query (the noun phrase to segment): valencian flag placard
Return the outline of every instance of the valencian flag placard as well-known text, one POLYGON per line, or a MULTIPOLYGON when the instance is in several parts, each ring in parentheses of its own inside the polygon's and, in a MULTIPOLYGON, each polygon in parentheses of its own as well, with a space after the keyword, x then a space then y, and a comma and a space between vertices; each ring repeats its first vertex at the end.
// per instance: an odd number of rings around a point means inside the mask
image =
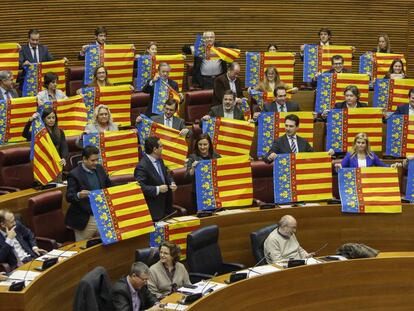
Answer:
POLYGON ((169 74, 169 78, 177 82, 179 90, 182 90, 183 87, 185 66, 184 57, 182 54, 177 54, 173 55, 158 55, 154 56, 148 55, 140 55, 137 59, 137 70, 135 83, 135 87, 137 91, 141 91, 149 79, 152 79, 158 71, 158 67, 159 63, 163 62, 168 63, 171 69, 169 74))
MULTIPOLYGON (((373 80, 379 78, 383 78, 388 71, 391 64, 394 59, 401 59, 406 68, 406 62, 404 54, 380 53, 374 52, 376 53, 367 52, 360 56, 359 73, 369 74, 373 80)), ((404 69, 407 71, 407 68, 404 69)))
POLYGON ((100 150, 99 157, 100 162, 110 176, 133 174, 135 168, 138 163, 138 145, 137 136, 134 130, 124 130, 120 131, 106 131, 102 133, 94 133, 83 135, 83 146, 91 145, 95 146, 100 150))
POLYGON ((223 47, 207 46, 205 45, 203 37, 197 34, 196 39, 194 46, 194 56, 200 57, 209 60, 218 60, 220 59, 226 62, 231 63, 236 59, 240 57, 240 51, 239 49, 223 47))
POLYGON ((26 139, 22 137, 22 133, 28 119, 36 112, 37 108, 37 97, 24 97, 22 98, 13 98, 9 100, 0 100, 0 144, 3 144, 7 142, 15 142, 26 141, 26 139))
POLYGON ((386 152, 386 156, 401 157, 405 157, 408 155, 414 155, 414 115, 400 115, 392 114, 387 120, 386 152))
POLYGON ((51 138, 43 122, 40 118, 35 118, 32 123, 32 128, 31 151, 30 158, 33 162, 33 171, 35 180, 39 181, 43 186, 55 180, 62 170, 62 166, 60 163, 61 159, 51 138))
POLYGON ((263 107, 265 103, 268 103, 273 101, 274 100, 274 96, 273 92, 264 92, 252 89, 249 89, 248 92, 251 98, 255 100, 257 105, 259 106, 262 111, 263 109, 263 107))
POLYGON ((155 122, 149 118, 145 115, 141 114, 142 121, 137 124, 138 133, 141 144, 144 145, 145 140, 150 136, 154 136, 159 137, 163 145, 163 150, 162 157, 165 164, 169 169, 174 169, 183 167, 187 156, 188 148, 185 138, 179 135, 179 131, 174 129, 155 122))
POLYGON ((97 190, 90 191, 89 200, 103 244, 110 244, 137 236, 155 231, 151 216, 141 188, 137 183, 129 183, 123 185, 97 190))
POLYGON ((19 47, 18 43, 0 43, 0 71, 5 70, 11 71, 13 75, 14 79, 16 79, 18 73, 19 65, 19 47))
POLYGON ((338 182, 342 208, 342 212, 353 213, 398 213, 402 212, 399 184, 398 173, 396 168, 382 167, 365 167, 361 168, 343 168, 338 171, 338 182))
POLYGON ((413 203, 414 201, 414 161, 413 159, 408 161, 408 172, 407 176, 406 195, 406 199, 413 203))
POLYGON ((380 108, 386 108, 390 112, 394 112, 397 108, 399 106, 407 103, 408 99, 408 93, 410 89, 414 88, 414 79, 390 79, 385 78, 381 79, 376 79, 374 86, 374 91, 373 106, 380 108))
POLYGON ((81 95, 77 95, 66 99, 58 100, 53 105, 59 120, 59 128, 65 132, 65 136, 78 136, 83 133, 84 130, 87 123, 87 110, 81 95))
POLYGON ((155 223, 155 231, 150 234, 150 247, 154 247, 158 248, 164 241, 168 241, 174 243, 180 247, 181 253, 180 260, 186 259, 186 252, 187 246, 186 241, 187 235, 196 230, 200 228, 200 219, 182 220, 178 216, 177 220, 169 220, 167 224, 167 222, 159 222, 155 223))
POLYGON ((92 82, 95 69, 101 65, 105 66, 108 71, 108 78, 113 84, 128 83, 132 83, 133 74, 134 52, 133 45, 129 44, 105 44, 103 47, 96 44, 90 44, 85 51, 85 67, 84 84, 88 85, 92 82))
POLYGON ((202 132, 208 134, 212 140, 214 150, 215 150, 222 156, 234 156, 238 155, 249 154, 254 134, 255 128, 254 124, 246 121, 237 120, 218 117, 212 117, 208 120, 202 122, 202 132))
POLYGON ((113 121, 113 122, 119 126, 130 126, 131 124, 130 116, 131 108, 131 90, 129 85, 120 85, 116 86, 90 87, 82 88, 82 93, 84 96, 84 102, 86 106, 88 114, 88 120, 93 120, 93 116, 94 108, 101 104, 106 105, 110 109, 113 121))
POLYGON ((253 198, 252 173, 248 154, 242 156, 227 157, 210 160, 204 160, 200 161, 195 170, 197 206, 198 211, 220 208, 243 206, 251 206, 253 198))
MULTIPOLYGON (((178 106, 181 100, 179 96, 179 93, 176 91, 169 85, 167 80, 159 78, 154 84, 153 100, 152 105, 152 113, 155 114, 163 114, 164 105, 165 103, 168 99, 172 99, 176 102, 178 106)), ((179 106, 178 108, 177 106, 177 111, 179 111, 179 106)))
POLYGON ((258 118, 258 133, 257 156, 262 157, 266 155, 270 149, 272 145, 273 141, 277 139, 285 134, 285 117, 290 114, 297 115, 300 119, 300 126, 297 134, 308 141, 313 146, 313 135, 314 131, 313 112, 307 112, 262 112, 258 118))
POLYGON ((265 75, 265 70, 271 66, 276 68, 280 76, 280 80, 289 85, 293 85, 294 71, 295 54, 291 52, 246 52, 246 72, 245 83, 246 87, 255 87, 258 83, 264 79, 265 75))
POLYGON ((319 72, 324 72, 330 70, 332 67, 331 58, 335 55, 341 55, 344 59, 344 68, 351 70, 352 68, 352 46, 344 46, 334 45, 322 46, 314 44, 305 44, 303 53, 304 55, 303 82, 312 82, 315 76, 319 72))
POLYGON ((329 111, 327 119, 326 151, 332 148, 335 152, 342 152, 351 151, 356 134, 363 132, 368 135, 370 142, 371 150, 375 152, 380 152, 382 149, 382 111, 378 108, 355 108, 351 109, 333 109, 329 111))
POLYGON ((66 92, 65 62, 63 59, 62 60, 46 62, 38 63, 33 63, 25 66, 25 74, 22 92, 22 97, 31 96, 35 96, 44 89, 44 75, 49 72, 55 73, 58 77, 57 89, 66 92))
POLYGON ((251 110, 250 105, 247 99, 246 98, 242 98, 242 101, 240 105, 239 104, 239 108, 242 112, 244 116, 244 120, 247 121, 250 119, 251 119, 251 110))
POLYGON ((330 156, 325 151, 312 153, 280 154, 275 158, 273 170, 274 192, 275 203, 284 203, 302 201, 312 201, 332 199, 332 161, 330 156))
POLYGON ((316 112, 321 113, 325 110, 334 108, 335 103, 345 101, 344 91, 347 86, 352 85, 357 86, 360 92, 360 102, 368 102, 369 86, 369 76, 366 74, 338 73, 324 73, 317 77, 317 85, 315 109, 316 112))

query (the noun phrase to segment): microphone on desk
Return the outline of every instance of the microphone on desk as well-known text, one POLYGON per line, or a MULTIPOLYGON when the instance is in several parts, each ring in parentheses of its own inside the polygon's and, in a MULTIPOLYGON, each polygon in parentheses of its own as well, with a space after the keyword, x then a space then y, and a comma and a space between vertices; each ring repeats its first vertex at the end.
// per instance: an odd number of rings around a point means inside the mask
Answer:
POLYGON ((60 257, 61 257, 66 253, 72 249, 76 246, 76 243, 70 247, 57 256, 55 257, 48 258, 44 260, 42 265, 43 266, 34 268, 39 271, 43 271, 49 268, 57 263, 60 257))
POLYGON ((204 292, 204 291, 209 284, 212 280, 212 279, 218 275, 218 272, 215 272, 211 278, 209 279, 208 280, 203 288, 202 287, 201 294, 205 293, 204 292))
POLYGON ((185 305, 190 304, 199 299, 203 296, 204 291, 208 285, 212 280, 212 279, 218 275, 218 272, 215 272, 213 276, 209 279, 208 280, 201 290, 201 291, 202 292, 189 295, 188 295, 179 301, 180 304, 184 304, 185 305))
POLYGON ((258 272, 253 269, 258 266, 263 262, 265 261, 266 257, 264 256, 263 258, 256 263, 253 267, 249 268, 248 269, 247 277, 245 278, 249 278, 250 272, 253 272, 260 275, 261 273, 258 272))
POLYGON ((25 288, 25 284, 27 276, 34 261, 34 259, 32 259, 24 276, 23 280, 15 282, 14 282, 10 285, 8 290, 11 291, 20 291, 24 289, 25 288))
POLYGON ((161 219, 156 222, 161 222, 169 218, 177 213, 177 210, 174 211, 161 219))

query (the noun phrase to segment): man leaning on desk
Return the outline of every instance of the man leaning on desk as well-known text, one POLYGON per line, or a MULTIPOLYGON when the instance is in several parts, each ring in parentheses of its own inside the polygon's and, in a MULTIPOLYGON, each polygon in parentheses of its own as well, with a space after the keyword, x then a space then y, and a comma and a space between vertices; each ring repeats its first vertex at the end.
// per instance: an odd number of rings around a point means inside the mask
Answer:
POLYGON ((273 231, 272 231, 265 241, 264 244, 264 253, 266 260, 268 264, 273 264, 279 262, 283 260, 287 260, 291 258, 296 259, 304 259, 312 257, 314 253, 309 253, 300 246, 296 238, 295 234, 297 226, 297 221, 293 216, 289 215, 285 215, 279 220, 278 227, 273 231))

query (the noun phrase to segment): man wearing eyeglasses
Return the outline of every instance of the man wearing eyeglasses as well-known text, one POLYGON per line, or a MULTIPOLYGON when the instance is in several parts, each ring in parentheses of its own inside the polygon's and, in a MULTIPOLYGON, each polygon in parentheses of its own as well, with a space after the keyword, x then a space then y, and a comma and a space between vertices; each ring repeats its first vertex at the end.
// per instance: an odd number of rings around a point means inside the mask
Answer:
POLYGON ((147 282, 149 278, 150 271, 147 265, 141 262, 136 262, 132 264, 129 275, 123 277, 114 284, 112 291, 112 298, 115 310, 120 311, 130 311, 149 310, 154 311, 163 309, 162 305, 158 304, 157 298, 147 289, 147 282))

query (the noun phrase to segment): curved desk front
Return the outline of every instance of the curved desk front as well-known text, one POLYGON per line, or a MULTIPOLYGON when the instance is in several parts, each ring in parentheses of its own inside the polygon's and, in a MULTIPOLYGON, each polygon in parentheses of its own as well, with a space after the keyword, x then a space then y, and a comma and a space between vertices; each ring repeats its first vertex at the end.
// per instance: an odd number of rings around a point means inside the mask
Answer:
MULTIPOLYGON (((252 209, 243 213, 223 215, 201 219, 201 226, 216 224, 220 226, 220 234, 219 241, 225 261, 234 262, 240 262, 248 266, 254 266, 254 261, 250 244, 250 233, 262 227, 277 222, 280 217, 289 213, 298 219, 298 229, 297 236, 302 246, 309 251, 314 251, 324 244, 329 243, 321 255, 334 253, 337 247, 346 242, 360 242, 383 251, 389 252, 410 251, 414 250, 414 205, 404 205, 402 214, 370 214, 358 215, 342 214, 339 206, 332 205, 265 210, 252 209)), ((145 235, 107 246, 98 245, 86 250, 80 250, 79 254, 64 261, 50 268, 41 275, 21 292, 7 292, 5 287, 0 287, 0 310, 28 310, 32 311, 43 310, 71 310, 76 288, 82 276, 97 266, 104 266, 114 281, 128 272, 134 259, 134 252, 136 248, 149 247, 149 236, 145 235)), ((79 242, 74 250, 86 242, 79 242)), ((33 262, 32 268, 41 263, 33 262)), ((321 267, 311 269, 329 269, 321 267)), ((284 286, 290 287, 288 281, 284 286)), ((274 285, 275 292, 279 286, 274 285)), ((28 267, 27 263, 23 269, 28 267)))

